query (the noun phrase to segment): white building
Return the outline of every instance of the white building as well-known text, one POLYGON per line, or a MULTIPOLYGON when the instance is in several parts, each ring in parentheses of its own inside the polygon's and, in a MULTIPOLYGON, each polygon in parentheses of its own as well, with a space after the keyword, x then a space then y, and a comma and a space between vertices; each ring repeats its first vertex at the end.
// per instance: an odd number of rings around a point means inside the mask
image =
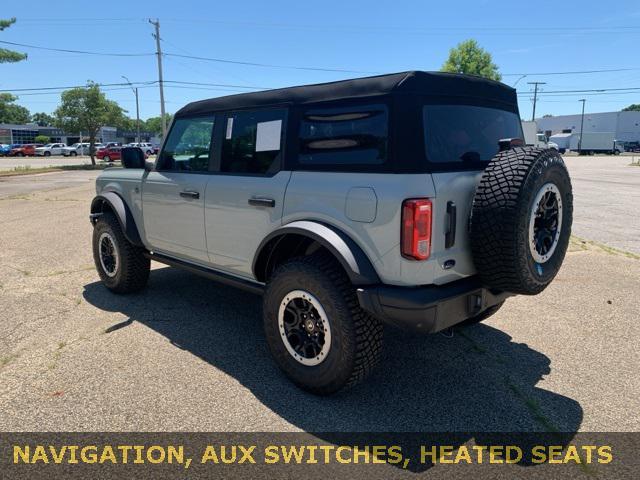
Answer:
MULTIPOLYGON (((583 131, 586 132, 615 132, 616 141, 635 142, 640 141, 640 112, 624 111, 619 112, 585 113, 583 131)), ((581 123, 581 114, 540 118, 536 119, 538 130, 549 136, 559 133, 580 133, 581 123)))

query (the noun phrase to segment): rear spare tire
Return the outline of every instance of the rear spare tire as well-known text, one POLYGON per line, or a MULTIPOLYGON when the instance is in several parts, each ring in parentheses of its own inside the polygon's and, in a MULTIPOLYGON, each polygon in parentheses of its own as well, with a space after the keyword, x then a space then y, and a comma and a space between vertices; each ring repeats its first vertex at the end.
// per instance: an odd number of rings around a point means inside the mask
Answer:
POLYGON ((493 158, 483 173, 474 197, 470 226, 470 237, 474 262, 479 275, 484 284, 491 288, 521 294, 537 294, 546 288, 556 275, 563 261, 570 239, 572 220, 572 189, 568 172, 561 156, 554 150, 529 147, 517 147, 499 153, 493 158))

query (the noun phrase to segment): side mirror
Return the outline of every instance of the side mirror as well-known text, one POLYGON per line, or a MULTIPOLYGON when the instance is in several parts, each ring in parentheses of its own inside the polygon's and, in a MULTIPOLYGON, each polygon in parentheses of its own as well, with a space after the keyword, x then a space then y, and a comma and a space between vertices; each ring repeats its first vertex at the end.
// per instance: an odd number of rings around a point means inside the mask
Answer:
POLYGON ((144 153, 140 148, 134 147, 124 147, 121 151, 121 161, 124 168, 135 169, 146 169, 146 165, 144 153))

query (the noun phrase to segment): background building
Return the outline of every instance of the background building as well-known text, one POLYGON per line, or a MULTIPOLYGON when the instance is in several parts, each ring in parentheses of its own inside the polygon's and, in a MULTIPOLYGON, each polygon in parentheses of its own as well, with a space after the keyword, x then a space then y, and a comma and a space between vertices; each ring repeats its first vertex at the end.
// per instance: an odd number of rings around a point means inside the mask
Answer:
MULTIPOLYGON (((635 142, 640 141, 640 112, 628 111, 622 111, 620 112, 585 113, 584 118, 584 132, 614 132, 616 140, 626 142, 635 142)), ((580 133, 581 123, 581 114, 539 118, 535 120, 539 131, 546 134, 547 137, 559 133, 580 133)))
MULTIPOLYGON (((39 135, 45 135, 49 137, 51 142, 58 143, 65 143, 69 145, 80 141, 80 136, 79 132, 69 133, 57 128, 49 126, 43 127, 33 124, 20 125, 12 124, 0 124, 0 144, 24 144, 35 143, 35 137, 39 135)), ((106 126, 101 128, 95 141, 104 143, 111 142, 131 143, 136 141, 137 132, 119 130, 115 127, 106 126)), ((160 139, 156 137, 150 132, 140 131, 141 142, 160 143, 160 139)), ((83 134, 82 141, 88 141, 88 137, 83 134)))

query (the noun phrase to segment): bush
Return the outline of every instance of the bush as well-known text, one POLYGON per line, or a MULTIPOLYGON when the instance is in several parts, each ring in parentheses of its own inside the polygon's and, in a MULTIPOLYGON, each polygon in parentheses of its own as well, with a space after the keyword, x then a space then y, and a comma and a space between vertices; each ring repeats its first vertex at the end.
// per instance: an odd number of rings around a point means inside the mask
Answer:
POLYGON ((39 135, 35 137, 35 143, 39 143, 46 144, 50 142, 50 137, 49 137, 45 135, 39 135))

